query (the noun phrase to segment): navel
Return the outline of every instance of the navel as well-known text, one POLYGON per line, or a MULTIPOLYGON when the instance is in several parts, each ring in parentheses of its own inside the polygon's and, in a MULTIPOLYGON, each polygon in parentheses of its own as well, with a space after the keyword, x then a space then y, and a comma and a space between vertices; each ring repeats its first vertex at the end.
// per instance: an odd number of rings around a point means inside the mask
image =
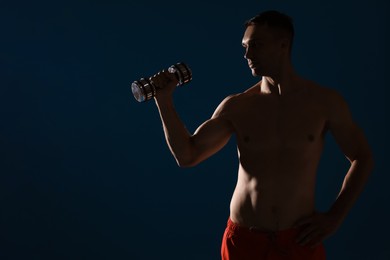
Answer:
POLYGON ((249 136, 244 136, 244 142, 248 143, 250 140, 249 136))
POLYGON ((309 142, 313 142, 315 140, 315 136, 313 134, 309 134, 307 137, 307 138, 309 142))

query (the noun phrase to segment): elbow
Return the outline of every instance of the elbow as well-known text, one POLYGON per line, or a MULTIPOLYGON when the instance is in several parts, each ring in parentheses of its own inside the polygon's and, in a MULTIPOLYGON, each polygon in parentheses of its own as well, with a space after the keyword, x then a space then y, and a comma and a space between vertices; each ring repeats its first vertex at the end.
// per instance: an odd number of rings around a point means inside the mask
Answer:
POLYGON ((368 143, 367 146, 364 152, 363 151, 363 156, 366 162, 367 166, 368 167, 370 172, 372 172, 375 166, 375 160, 373 152, 368 143))
POLYGON ((374 157, 372 152, 369 148, 368 150, 365 154, 364 158, 367 165, 367 168, 368 166, 370 173, 373 169, 375 164, 374 159, 374 157))
POLYGON ((202 150, 197 148, 192 141, 194 139, 190 139, 189 145, 184 149, 182 149, 180 153, 173 153, 173 154, 178 166, 182 168, 187 168, 196 166, 208 157, 202 150))
POLYGON ((202 161, 200 157, 195 155, 197 154, 192 151, 190 152, 186 153, 186 155, 180 155, 182 156, 176 155, 174 156, 179 167, 183 168, 187 168, 196 166, 197 165, 202 161))
POLYGON ((373 171, 375 164, 372 152, 371 151, 367 151, 364 153, 362 153, 355 157, 355 159, 351 162, 355 162, 364 167, 367 171, 369 173, 373 171))
POLYGON ((183 150, 182 149, 180 153, 173 153, 173 154, 178 166, 181 168, 187 168, 196 166, 200 162, 198 154, 194 148, 191 142, 191 138, 190 140, 190 145, 186 147, 187 148, 183 150))
POLYGON ((197 160, 190 159, 176 158, 176 161, 179 167, 182 168, 188 168, 196 166, 199 162, 195 161, 197 160))

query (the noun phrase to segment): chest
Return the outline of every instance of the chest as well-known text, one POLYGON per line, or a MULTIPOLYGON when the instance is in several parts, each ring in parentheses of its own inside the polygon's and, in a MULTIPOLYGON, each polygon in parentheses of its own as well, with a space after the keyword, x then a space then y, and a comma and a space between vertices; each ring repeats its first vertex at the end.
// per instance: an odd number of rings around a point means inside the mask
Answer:
POLYGON ((285 149, 300 149, 322 143, 326 128, 326 109, 314 100, 301 98, 289 99, 265 99, 259 100, 253 99, 248 101, 233 117, 233 121, 236 131, 238 142, 241 148, 254 149, 267 149, 267 150, 284 148, 285 149))

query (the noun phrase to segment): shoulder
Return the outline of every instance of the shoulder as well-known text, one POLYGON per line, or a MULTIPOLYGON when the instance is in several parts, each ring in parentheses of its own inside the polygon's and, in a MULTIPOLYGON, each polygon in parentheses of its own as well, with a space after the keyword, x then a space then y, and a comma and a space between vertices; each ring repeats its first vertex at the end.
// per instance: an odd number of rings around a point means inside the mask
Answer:
POLYGON ((336 115, 341 112, 347 112, 348 110, 348 106, 347 102, 343 96, 342 97, 341 93, 334 89, 324 87, 322 90, 324 103, 328 109, 329 113, 336 115))
POLYGON ((233 111, 234 105, 240 97, 241 95, 241 93, 237 93, 239 94, 232 94, 224 98, 220 103, 216 109, 214 113, 213 117, 226 115, 230 113, 231 113, 232 109, 233 111))
POLYGON ((241 110, 244 105, 248 103, 246 102, 254 95, 254 91, 248 91, 248 90, 241 93, 237 93, 229 95, 222 100, 216 109, 214 113, 214 116, 220 115, 225 115, 225 116, 234 114, 237 111, 241 110))
POLYGON ((325 106, 330 109, 340 108, 344 108, 348 105, 346 101, 339 91, 336 90, 336 89, 321 85, 315 82, 311 81, 307 81, 307 85, 309 90, 310 96, 312 96, 315 100, 319 102, 325 106))
POLYGON ((350 121, 351 116, 348 104, 346 100, 340 92, 333 88, 325 86, 320 85, 312 81, 310 84, 309 92, 312 99, 318 104, 322 107, 322 111, 324 111, 328 123, 335 123, 345 121, 350 121))

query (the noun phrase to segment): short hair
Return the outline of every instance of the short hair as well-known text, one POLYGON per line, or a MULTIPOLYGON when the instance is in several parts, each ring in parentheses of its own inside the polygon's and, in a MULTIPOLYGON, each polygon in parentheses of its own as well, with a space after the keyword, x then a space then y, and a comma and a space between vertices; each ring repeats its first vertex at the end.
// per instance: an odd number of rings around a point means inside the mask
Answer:
POLYGON ((266 11, 262 12, 250 19, 245 22, 245 28, 246 28, 251 25, 255 24, 262 25, 266 25, 272 28, 278 29, 283 31, 286 32, 289 38, 290 42, 290 48, 289 50, 291 54, 291 52, 294 36, 294 30, 293 19, 289 16, 275 10, 268 10, 270 11, 266 11))

